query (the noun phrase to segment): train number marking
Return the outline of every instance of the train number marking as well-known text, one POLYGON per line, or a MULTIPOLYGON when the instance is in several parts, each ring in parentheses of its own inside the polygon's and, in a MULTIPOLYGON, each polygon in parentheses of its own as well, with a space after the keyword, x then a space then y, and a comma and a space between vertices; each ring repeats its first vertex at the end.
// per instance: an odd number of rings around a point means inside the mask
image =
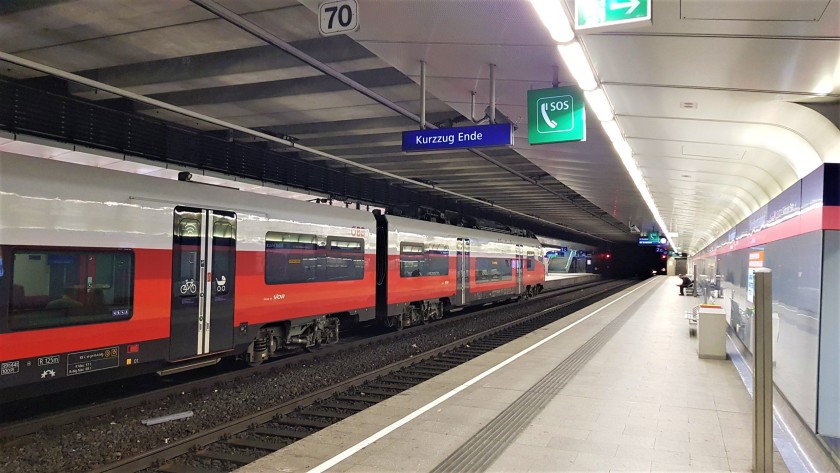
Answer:
POLYGON ((19 373, 20 367, 20 361, 12 361, 10 362, 5 362, 0 365, 0 375, 16 374, 19 373))

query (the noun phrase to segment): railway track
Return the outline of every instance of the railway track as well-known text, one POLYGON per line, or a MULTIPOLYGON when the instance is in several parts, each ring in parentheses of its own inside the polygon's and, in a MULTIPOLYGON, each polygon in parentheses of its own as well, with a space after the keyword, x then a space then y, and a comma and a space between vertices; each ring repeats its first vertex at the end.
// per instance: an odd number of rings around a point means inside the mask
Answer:
POLYGON ((602 285, 586 294, 500 326, 479 332, 404 360, 399 361, 267 409, 247 415, 136 456, 119 461, 95 470, 97 473, 135 471, 179 473, 211 473, 233 470, 280 449, 292 443, 483 354, 557 320, 593 299, 600 298, 628 286, 627 282, 602 285))
POLYGON ((10 461, 0 464, 1 472, 102 471, 227 471, 265 455, 502 344, 550 322, 623 285, 612 281, 578 286, 514 304, 504 304, 443 319, 431 324, 326 347, 314 353, 298 355, 244 370, 219 375, 77 409, 0 427, 0 455, 10 461), (196 409, 194 418, 150 427, 140 426, 140 421, 154 412, 172 413, 188 409, 196 409), (43 457, 42 451, 60 443, 69 454, 43 457), (509 337, 493 341, 494 334, 504 328, 509 337), (254 401, 254 392, 269 393, 269 399, 254 401), (514 327, 525 322, 538 325, 514 327), (311 381, 313 372, 322 379, 311 381))
MULTIPOLYGON (((81 389, 81 394, 72 394, 73 398, 90 399, 92 393, 98 395, 96 403, 60 405, 65 401, 62 394, 47 396, 37 404, 44 409, 38 415, 26 416, 29 412, 16 413, 24 408, 33 409, 29 402, 15 402, 0 406, 5 415, 18 415, 17 420, 0 422, 0 440, 24 437, 46 428, 56 428, 87 418, 102 416, 112 412, 155 403, 180 393, 208 391, 222 384, 264 374, 300 364, 314 363, 320 358, 334 357, 345 351, 361 349, 368 345, 384 343, 415 334, 418 327, 413 327, 408 330, 384 333, 372 336, 342 340, 338 344, 323 347, 312 353, 300 351, 289 356, 277 358, 256 367, 240 367, 216 374, 208 375, 199 370, 164 379, 156 377, 149 383, 131 379, 123 380, 113 388, 102 386, 81 389), (128 395, 117 395, 110 399, 102 399, 100 393, 109 391, 117 393, 130 392, 138 394, 128 395), (58 409, 59 412, 48 413, 45 409, 58 409), (174 384, 164 384, 170 381, 174 384)), ((548 299, 600 287, 605 282, 592 282, 554 291, 529 299, 526 303, 531 304, 548 299)), ((496 306, 491 308, 445 318, 425 327, 440 328, 464 322, 464 317, 482 317, 485 313, 500 310, 506 306, 496 306)), ((146 379, 155 376, 149 374, 146 379)))

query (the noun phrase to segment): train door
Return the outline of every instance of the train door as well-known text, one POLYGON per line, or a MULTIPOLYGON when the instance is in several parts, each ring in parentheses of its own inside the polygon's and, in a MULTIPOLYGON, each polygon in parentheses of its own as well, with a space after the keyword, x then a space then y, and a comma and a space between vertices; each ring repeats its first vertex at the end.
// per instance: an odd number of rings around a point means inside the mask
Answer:
POLYGON ((233 349, 234 276, 236 241, 236 214, 231 212, 183 207, 178 206, 174 210, 173 264, 170 347, 170 360, 178 360, 233 349))
POLYGON ((525 269, 524 262, 523 254, 524 250, 522 245, 516 245, 516 262, 515 266, 516 270, 517 292, 518 294, 522 294, 524 292, 523 285, 523 277, 525 269))
POLYGON ((464 238, 458 238, 457 249, 457 287, 456 285, 457 292, 460 296, 460 305, 465 305, 467 302, 467 297, 469 289, 470 259, 470 239, 464 238))

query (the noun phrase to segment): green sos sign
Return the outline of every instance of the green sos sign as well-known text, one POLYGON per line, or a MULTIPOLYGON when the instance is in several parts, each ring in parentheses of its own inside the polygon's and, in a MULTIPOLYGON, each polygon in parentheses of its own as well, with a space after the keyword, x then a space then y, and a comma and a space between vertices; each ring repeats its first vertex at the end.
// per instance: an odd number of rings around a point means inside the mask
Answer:
POLYGON ((540 144, 571 141, 585 141, 585 109, 582 95, 578 87, 565 87, 528 91, 528 128, 529 144, 540 144))

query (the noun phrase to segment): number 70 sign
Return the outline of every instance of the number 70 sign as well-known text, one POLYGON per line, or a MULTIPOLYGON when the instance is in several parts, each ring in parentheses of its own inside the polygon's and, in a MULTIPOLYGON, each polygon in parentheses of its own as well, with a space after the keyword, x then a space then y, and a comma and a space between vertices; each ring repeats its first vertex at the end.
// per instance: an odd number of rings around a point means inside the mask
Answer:
POLYGON ((334 0, 321 3, 319 7, 319 29, 322 36, 328 36, 335 35, 357 30, 359 26, 358 17, 358 5, 357 0, 334 0))

